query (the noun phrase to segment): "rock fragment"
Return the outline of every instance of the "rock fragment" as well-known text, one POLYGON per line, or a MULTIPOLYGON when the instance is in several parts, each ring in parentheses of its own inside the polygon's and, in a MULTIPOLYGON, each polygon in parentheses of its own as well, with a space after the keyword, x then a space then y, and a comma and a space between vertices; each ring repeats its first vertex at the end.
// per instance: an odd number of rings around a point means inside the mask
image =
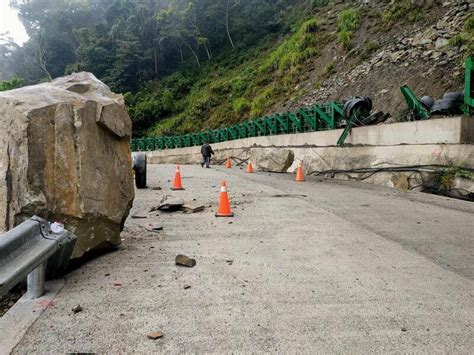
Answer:
POLYGON ((82 306, 78 304, 77 306, 76 304, 76 306, 72 308, 72 312, 76 314, 77 313, 82 312, 83 310, 82 306))
POLYGON ((203 211, 205 207, 204 204, 198 203, 200 202, 196 202, 192 201, 194 202, 189 202, 185 203, 182 207, 185 212, 188 213, 195 213, 203 211))
POLYGON ((135 213, 137 214, 132 214, 131 217, 133 219, 146 219, 148 216, 146 214, 140 213, 135 213))
POLYGON ((150 222, 152 223, 148 223, 145 227, 147 230, 155 232, 163 230, 163 225, 157 222, 150 222))
POLYGON ((162 332, 158 331, 154 332, 152 332, 147 334, 147 337, 150 339, 155 340, 163 337, 164 334, 162 332))
POLYGON ((179 265, 187 267, 194 267, 196 264, 196 260, 188 257, 188 256, 180 254, 178 256, 177 254, 175 261, 176 265, 179 265))

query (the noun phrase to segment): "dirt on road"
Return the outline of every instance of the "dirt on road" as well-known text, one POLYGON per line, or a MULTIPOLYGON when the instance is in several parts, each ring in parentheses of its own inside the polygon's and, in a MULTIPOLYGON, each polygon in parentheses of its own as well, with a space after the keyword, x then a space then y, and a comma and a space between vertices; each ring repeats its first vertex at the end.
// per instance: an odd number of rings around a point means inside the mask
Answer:
POLYGON ((311 179, 297 185, 291 176, 262 173, 250 175, 236 168, 229 170, 223 168, 203 169, 198 166, 181 166, 185 191, 169 191, 175 166, 150 165, 149 170, 149 189, 138 190, 131 216, 127 221, 122 245, 117 251, 93 260, 68 275, 63 289, 30 329, 16 349, 15 353, 116 352, 211 353, 234 352, 329 352, 333 353, 440 352, 468 353, 474 348, 474 271, 474 206, 468 202, 359 184, 339 183, 311 179), (151 211, 165 194, 204 204, 206 210, 196 213, 151 211), (215 218, 221 179, 227 179, 234 218, 215 218), (175 265, 175 258, 180 253, 195 259, 197 264, 191 268, 175 265), (163 231, 151 231, 150 224, 163 226, 163 231), (163 335, 153 340, 146 335, 158 333, 163 335), (72 311, 78 304, 83 309, 79 312, 72 311))

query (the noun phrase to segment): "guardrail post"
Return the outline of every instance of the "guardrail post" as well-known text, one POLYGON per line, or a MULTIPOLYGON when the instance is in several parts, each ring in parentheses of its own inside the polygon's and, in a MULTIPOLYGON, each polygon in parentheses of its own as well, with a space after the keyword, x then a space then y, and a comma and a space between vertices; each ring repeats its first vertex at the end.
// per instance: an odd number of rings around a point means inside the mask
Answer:
POLYGON ((45 291, 45 282, 46 262, 44 262, 35 269, 30 273, 28 274, 27 279, 27 296, 29 299, 33 299, 41 297, 45 291))

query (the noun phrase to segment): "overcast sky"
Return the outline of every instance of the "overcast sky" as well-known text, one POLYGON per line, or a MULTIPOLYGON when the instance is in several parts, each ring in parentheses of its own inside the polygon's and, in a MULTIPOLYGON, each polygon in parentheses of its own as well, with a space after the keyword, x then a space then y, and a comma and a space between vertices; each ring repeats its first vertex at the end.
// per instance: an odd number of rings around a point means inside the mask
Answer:
POLYGON ((19 20, 15 11, 9 7, 9 0, 0 0, 0 33, 9 32, 9 36, 10 36, 14 39, 17 44, 23 44, 28 38, 25 30, 22 24, 19 20))

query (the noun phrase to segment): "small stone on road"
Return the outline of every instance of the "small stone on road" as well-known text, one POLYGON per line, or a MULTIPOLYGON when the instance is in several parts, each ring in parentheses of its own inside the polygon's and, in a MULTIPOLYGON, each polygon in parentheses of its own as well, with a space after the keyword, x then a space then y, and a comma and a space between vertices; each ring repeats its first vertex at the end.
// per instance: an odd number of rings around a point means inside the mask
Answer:
POLYGON ((196 264, 196 260, 188 257, 184 255, 179 254, 178 256, 177 254, 175 261, 176 265, 179 265, 189 267, 194 267, 196 264))
POLYGON ((83 311, 83 307, 82 309, 81 305, 78 305, 74 307, 73 306, 72 310, 74 313, 78 313, 83 311))
POLYGON ((147 337, 150 339, 155 340, 163 337, 164 334, 162 332, 156 331, 158 332, 152 332, 147 334, 147 337))

